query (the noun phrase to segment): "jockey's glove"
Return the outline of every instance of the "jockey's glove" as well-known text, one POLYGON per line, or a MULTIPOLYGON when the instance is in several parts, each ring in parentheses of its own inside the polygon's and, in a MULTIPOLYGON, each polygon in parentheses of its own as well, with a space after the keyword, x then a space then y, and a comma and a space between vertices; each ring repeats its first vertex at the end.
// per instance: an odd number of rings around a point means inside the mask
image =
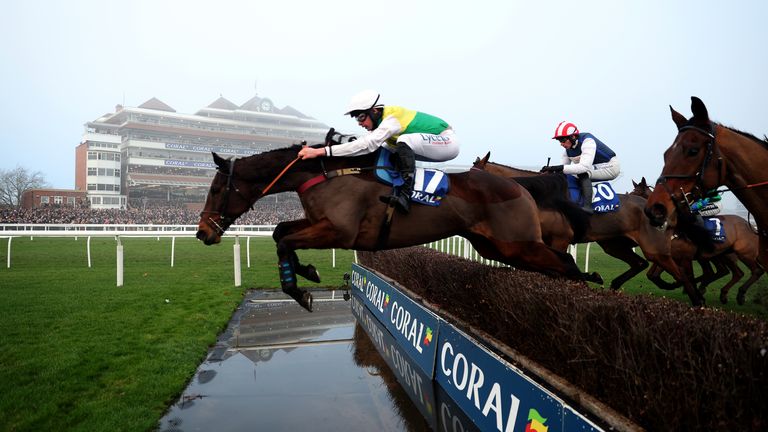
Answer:
POLYGON ((563 171, 563 165, 554 165, 550 166, 545 166, 541 168, 540 172, 544 173, 545 172, 552 172, 554 173, 563 171))

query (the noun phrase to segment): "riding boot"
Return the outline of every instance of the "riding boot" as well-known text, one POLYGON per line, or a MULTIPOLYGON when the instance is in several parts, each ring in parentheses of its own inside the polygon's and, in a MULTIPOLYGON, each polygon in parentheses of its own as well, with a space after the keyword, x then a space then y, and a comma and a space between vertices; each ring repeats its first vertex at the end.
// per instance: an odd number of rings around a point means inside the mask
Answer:
POLYGON ((583 210, 589 214, 593 214, 593 209, 592 204, 593 194, 592 183, 588 173, 587 172, 578 175, 578 179, 582 195, 582 206, 583 210))
POLYGON ((393 205, 401 212, 405 214, 409 213, 410 207, 410 198, 412 194, 414 182, 415 160, 415 153, 406 143, 398 142, 394 154, 397 157, 393 160, 396 169, 398 170, 403 181, 402 185, 394 188, 392 196, 385 196, 379 197, 382 201, 393 205))

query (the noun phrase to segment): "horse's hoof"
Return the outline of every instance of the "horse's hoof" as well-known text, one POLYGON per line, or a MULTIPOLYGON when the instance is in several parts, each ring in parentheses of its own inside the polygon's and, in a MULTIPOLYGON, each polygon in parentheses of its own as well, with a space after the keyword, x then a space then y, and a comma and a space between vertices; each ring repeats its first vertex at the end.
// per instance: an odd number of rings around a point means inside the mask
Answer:
POLYGON ((740 305, 744 305, 745 303, 745 295, 744 295, 740 293, 740 294, 737 295, 737 304, 740 305))
POLYGON ((313 265, 309 264, 308 266, 307 264, 307 274, 306 279, 312 282, 319 283, 321 281, 319 273, 315 267, 313 265))
POLYGON ((720 296, 720 302, 723 304, 727 304, 728 302, 728 300, 726 296, 720 296))
POLYGON ((313 296, 308 292, 304 292, 300 301, 299 302, 300 305, 310 312, 313 312, 313 296))
POLYGON ((604 281, 600 274, 597 272, 591 272, 593 273, 587 275, 586 280, 600 285, 604 285, 604 281))

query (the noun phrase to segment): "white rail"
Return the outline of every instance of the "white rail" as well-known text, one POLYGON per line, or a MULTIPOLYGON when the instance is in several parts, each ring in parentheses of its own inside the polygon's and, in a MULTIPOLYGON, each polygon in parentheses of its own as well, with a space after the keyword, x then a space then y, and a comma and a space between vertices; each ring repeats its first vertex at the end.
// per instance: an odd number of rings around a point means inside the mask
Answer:
MULTIPOLYGON (((505 264, 484 258, 474 249, 469 241, 462 237, 458 236, 454 236, 429 243, 424 246, 448 254, 461 257, 469 260, 496 267, 505 266, 505 264)), ((589 272, 589 255, 591 243, 586 243, 585 256, 584 271, 589 272)), ((576 261, 578 249, 576 245, 570 245, 568 251, 576 261)))
MULTIPOLYGON (((175 255, 175 238, 180 237, 189 237, 194 238, 198 229, 197 225, 164 225, 114 224, 0 224, 0 238, 7 238, 7 268, 11 268, 12 256, 12 238, 17 237, 71 237, 76 239, 80 237, 86 237, 87 259, 87 266, 91 268, 91 237, 114 237, 117 243, 116 256, 116 286, 123 286, 124 260, 122 238, 146 237, 167 238, 172 238, 170 266, 174 267, 175 255)), ((234 263, 234 282, 237 287, 241 286, 242 279, 241 272, 241 258, 240 237, 246 237, 247 268, 251 268, 250 251, 250 237, 263 237, 272 235, 275 225, 232 225, 227 232, 227 236, 234 236, 235 242, 233 247, 234 263)), ((335 250, 332 250, 332 267, 336 267, 335 250)))
MULTIPOLYGON (((175 253, 175 239, 190 237, 194 238, 198 229, 197 225, 114 224, 0 224, 0 238, 7 238, 7 268, 11 268, 11 246, 13 237, 64 237, 87 237, 87 266, 91 268, 91 259, 90 238, 95 237, 114 237, 117 242, 117 286, 123 286, 123 246, 120 238, 145 237, 172 238, 170 265, 174 267, 175 253)), ((241 284, 241 256, 240 237, 246 238, 246 267, 251 268, 250 241, 252 237, 271 237, 276 225, 232 225, 227 231, 227 235, 236 239, 233 247, 234 263, 234 283, 238 288, 241 284)), ((458 235, 429 243, 423 246, 491 266, 504 266, 505 264, 481 257, 466 239, 458 235)), ((588 273, 590 244, 586 244, 584 270, 588 273)), ((577 259, 577 246, 573 244, 568 250, 577 259)), ((332 267, 336 267, 336 251, 332 248, 332 267)))

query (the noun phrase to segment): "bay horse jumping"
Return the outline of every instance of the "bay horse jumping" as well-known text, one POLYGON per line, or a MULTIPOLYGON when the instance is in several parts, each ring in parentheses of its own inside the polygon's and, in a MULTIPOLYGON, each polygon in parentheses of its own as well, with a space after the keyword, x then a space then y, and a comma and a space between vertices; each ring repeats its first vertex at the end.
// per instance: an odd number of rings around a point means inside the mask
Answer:
MULTIPOLYGON (((704 273, 700 279, 699 291, 703 294, 707 285, 730 272, 733 277, 721 288, 719 300, 725 305, 728 300, 728 292, 744 275, 743 271, 738 267, 737 260, 741 261, 750 272, 750 277, 739 287, 737 295, 737 304, 744 305, 746 292, 763 274, 764 270, 758 261, 759 245, 759 238, 750 225, 745 219, 737 215, 715 215, 726 239, 722 242, 715 242, 713 251, 708 252, 700 250, 693 242, 683 237, 675 237, 672 241, 672 250, 673 256, 678 265, 688 272, 689 277, 693 277, 693 268, 692 263, 694 259, 698 260, 704 273), (720 269, 728 269, 724 272, 713 273, 708 261, 712 261, 720 269)), ((635 188, 631 194, 647 197, 652 193, 652 189, 643 178, 640 183, 632 182, 635 188)), ((661 274, 663 270, 654 264, 649 272, 661 274)))
MULTIPOLYGON (((549 245, 564 251, 570 243, 597 242, 607 254, 627 263, 631 267, 615 278, 610 285, 611 289, 617 290, 627 281, 649 267, 648 261, 655 263, 674 277, 677 282, 683 284, 693 305, 702 305, 705 300, 672 257, 671 245, 672 231, 658 229, 650 224, 644 214, 646 199, 642 197, 628 194, 618 194, 620 204, 617 212, 607 213, 597 213, 591 216, 589 227, 582 236, 573 236, 569 231, 562 228, 562 222, 553 217, 541 216, 542 230, 549 245), (632 249, 639 245, 645 258, 641 257, 632 249)), ((551 194, 569 195, 566 176, 561 173, 543 173, 520 169, 489 161, 490 151, 483 159, 477 158, 472 169, 484 170, 496 175, 513 180, 527 188, 536 200, 551 194)), ((647 277, 661 289, 670 290, 679 286, 665 281, 656 273, 647 272, 647 277)))
POLYGON ((694 96, 691 105, 692 116, 689 120, 670 106, 672 118, 677 127, 678 132, 672 144, 664 153, 664 167, 647 202, 646 213, 653 224, 659 226, 667 222, 677 224, 679 209, 688 210, 688 203, 696 200, 708 191, 724 185, 731 191, 755 218, 759 237, 759 260, 764 267, 768 266, 768 169, 768 138, 760 139, 750 134, 711 121, 706 107, 700 99, 694 96))
POLYGON ((274 231, 282 289, 307 310, 312 311, 312 295, 297 286, 296 274, 317 283, 320 279, 313 265, 301 265, 295 252, 299 249, 325 249, 338 248, 371 251, 420 245, 455 235, 467 238, 481 256, 523 269, 582 280, 602 281, 597 274, 587 275, 581 272, 570 255, 543 244, 536 205, 528 191, 519 185, 484 172, 474 171, 450 174, 450 191, 437 207, 415 205, 407 215, 395 213, 377 197, 390 193, 391 187, 376 181, 375 173, 377 153, 354 157, 322 158, 302 160, 297 157, 300 144, 233 160, 225 159, 213 152, 213 160, 217 168, 198 225, 197 238, 207 245, 217 244, 228 227, 260 198, 278 192, 297 191, 305 213, 305 219, 279 222, 274 231), (509 215, 514 215, 516 223, 510 223, 509 215))

